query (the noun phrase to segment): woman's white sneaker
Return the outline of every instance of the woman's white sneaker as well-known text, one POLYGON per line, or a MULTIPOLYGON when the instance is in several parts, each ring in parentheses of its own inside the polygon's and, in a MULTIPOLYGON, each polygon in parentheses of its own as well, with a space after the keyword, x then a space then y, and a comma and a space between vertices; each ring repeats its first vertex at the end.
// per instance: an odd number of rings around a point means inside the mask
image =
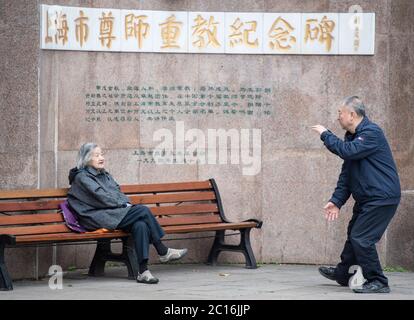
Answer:
POLYGON ((143 274, 138 273, 137 280, 137 282, 141 283, 150 284, 155 284, 159 282, 159 279, 153 276, 149 270, 147 270, 142 273, 143 274))
POLYGON ((188 251, 188 249, 187 248, 183 249, 176 249, 168 248, 167 254, 162 256, 160 256, 160 262, 165 263, 171 261, 180 259, 186 255, 188 251))

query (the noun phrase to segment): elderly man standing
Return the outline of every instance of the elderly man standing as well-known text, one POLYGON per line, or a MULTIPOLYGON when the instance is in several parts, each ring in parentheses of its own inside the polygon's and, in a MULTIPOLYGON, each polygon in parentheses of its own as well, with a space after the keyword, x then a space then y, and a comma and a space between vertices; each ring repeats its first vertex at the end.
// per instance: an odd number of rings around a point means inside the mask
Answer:
POLYGON ((320 137, 327 149, 344 160, 335 191, 329 201, 324 208, 326 218, 330 221, 335 220, 338 216, 340 209, 352 194, 355 201, 353 209, 353 215, 348 225, 347 238, 341 257, 341 262, 335 267, 319 267, 319 272, 328 279, 336 281, 341 285, 346 286, 351 276, 349 270, 352 265, 358 265, 362 268, 363 276, 367 280, 362 287, 353 291, 359 293, 389 293, 388 280, 382 271, 375 244, 380 240, 388 225, 395 213, 401 197, 400 184, 396 166, 388 143, 381 128, 369 120, 365 114, 365 106, 359 97, 353 96, 346 99, 338 111, 338 120, 342 128, 346 131, 344 140, 339 139, 338 137, 321 125, 316 125, 311 128, 319 133, 320 137))

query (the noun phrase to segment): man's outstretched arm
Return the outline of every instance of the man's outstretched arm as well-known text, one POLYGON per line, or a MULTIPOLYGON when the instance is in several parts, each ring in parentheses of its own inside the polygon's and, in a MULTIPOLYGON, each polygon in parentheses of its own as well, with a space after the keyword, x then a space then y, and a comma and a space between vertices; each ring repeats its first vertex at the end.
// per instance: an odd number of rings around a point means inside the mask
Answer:
POLYGON ((382 133, 380 130, 373 129, 367 130, 362 133, 352 141, 344 141, 339 138, 334 134, 323 126, 319 125, 316 125, 311 128, 320 134, 320 137, 324 144, 328 149, 330 151, 345 160, 355 160, 362 159, 368 156, 377 150, 383 140, 382 133))
POLYGON ((368 156, 377 150, 381 140, 380 133, 374 130, 366 131, 352 141, 344 141, 339 138, 334 134, 328 130, 321 133, 320 137, 326 147, 333 153, 345 160, 355 160, 362 159, 368 156))

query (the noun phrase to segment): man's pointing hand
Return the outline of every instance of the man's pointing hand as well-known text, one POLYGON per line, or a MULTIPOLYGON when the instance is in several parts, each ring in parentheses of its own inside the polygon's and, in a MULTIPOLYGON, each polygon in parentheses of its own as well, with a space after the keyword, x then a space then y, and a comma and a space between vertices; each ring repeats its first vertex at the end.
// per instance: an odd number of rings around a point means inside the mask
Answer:
POLYGON ((315 125, 311 127, 312 129, 313 130, 319 133, 320 134, 321 134, 325 131, 327 131, 327 130, 324 126, 320 125, 315 125))

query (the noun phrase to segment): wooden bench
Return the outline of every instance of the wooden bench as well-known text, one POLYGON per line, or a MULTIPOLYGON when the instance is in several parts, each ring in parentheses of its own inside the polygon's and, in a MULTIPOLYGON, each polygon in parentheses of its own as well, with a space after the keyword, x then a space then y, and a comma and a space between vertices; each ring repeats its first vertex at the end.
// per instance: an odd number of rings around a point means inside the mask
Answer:
MULTIPOLYGON (((104 274, 104 268, 106 261, 120 261, 127 265, 129 279, 137 279, 138 267, 132 240, 129 234, 118 230, 101 233, 75 233, 68 228, 59 209, 59 204, 66 199, 68 188, 60 189, 45 189, 0 191, 0 290, 13 290, 12 281, 7 271, 4 252, 6 247, 11 247, 29 245, 40 245, 92 241, 97 242, 97 248, 89 269, 89 274, 93 276, 100 276, 104 274), (111 241, 115 239, 122 239, 122 252, 117 254, 111 252, 111 241)), ((220 251, 236 251, 244 254, 247 268, 257 268, 256 261, 250 243, 250 229, 262 227, 262 222, 255 219, 251 219, 241 222, 229 222, 225 217, 219 192, 214 179, 204 181, 156 184, 128 185, 121 186, 121 190, 129 197, 132 204, 140 204, 149 206, 167 234, 191 233, 198 232, 215 231, 215 238, 207 260, 208 264, 215 265, 220 251), (240 230, 240 243, 236 245, 225 244, 225 230, 240 230)))

